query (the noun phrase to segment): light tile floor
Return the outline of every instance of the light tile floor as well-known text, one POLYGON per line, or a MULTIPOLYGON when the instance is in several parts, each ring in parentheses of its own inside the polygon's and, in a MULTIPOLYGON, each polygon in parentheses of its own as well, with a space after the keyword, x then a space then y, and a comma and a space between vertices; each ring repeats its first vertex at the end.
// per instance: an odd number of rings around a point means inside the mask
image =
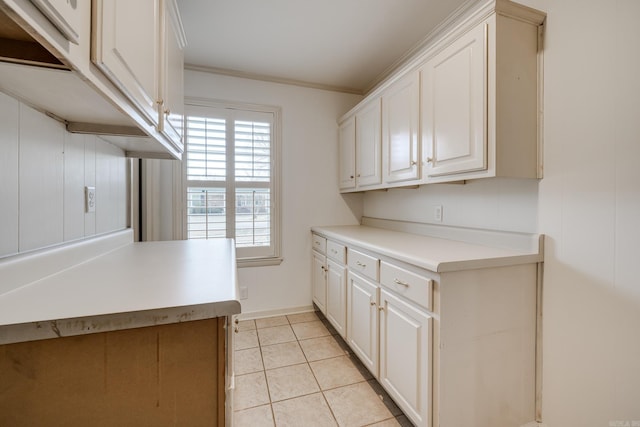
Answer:
POLYGON ((234 394, 234 427, 241 427, 289 427, 338 426, 343 427, 370 426, 391 427, 412 425, 352 352, 326 320, 313 312, 244 321, 239 323, 235 341, 235 360, 236 388, 234 394))

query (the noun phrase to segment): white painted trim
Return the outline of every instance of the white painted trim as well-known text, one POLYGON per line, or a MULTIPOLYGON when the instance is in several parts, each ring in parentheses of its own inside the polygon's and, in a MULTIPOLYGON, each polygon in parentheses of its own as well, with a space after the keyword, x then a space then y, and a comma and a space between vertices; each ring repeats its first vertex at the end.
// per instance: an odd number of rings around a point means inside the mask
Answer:
POLYGON ((186 36, 176 0, 165 0, 169 15, 172 22, 173 26, 180 49, 183 50, 187 45, 187 41, 186 36))

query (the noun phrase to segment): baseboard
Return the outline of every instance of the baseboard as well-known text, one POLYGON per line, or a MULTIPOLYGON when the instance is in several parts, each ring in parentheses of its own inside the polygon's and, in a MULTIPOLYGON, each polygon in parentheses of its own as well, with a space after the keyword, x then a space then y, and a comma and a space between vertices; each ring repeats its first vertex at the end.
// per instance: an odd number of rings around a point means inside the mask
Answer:
POLYGON ((529 422, 520 426, 521 427, 548 427, 543 423, 535 421, 530 421, 532 422, 529 422))
POLYGON ((308 312, 315 311, 313 305, 305 306, 271 310, 257 311, 239 314, 237 317, 240 320, 250 320, 269 317, 285 315, 289 315, 308 312))

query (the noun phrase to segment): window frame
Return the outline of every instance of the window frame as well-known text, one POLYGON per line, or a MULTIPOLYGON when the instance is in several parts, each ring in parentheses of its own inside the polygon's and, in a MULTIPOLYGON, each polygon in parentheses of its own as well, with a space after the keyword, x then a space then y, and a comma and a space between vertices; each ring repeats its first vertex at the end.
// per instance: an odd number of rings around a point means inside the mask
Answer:
MULTIPOLYGON (((181 196, 182 239, 188 239, 187 203, 189 182, 187 178, 187 152, 188 148, 187 133, 187 118, 190 107, 232 110, 238 110, 244 112, 268 113, 273 114, 271 148, 270 202, 271 206, 271 234, 272 250, 269 255, 243 256, 237 255, 237 263, 238 267, 278 265, 282 262, 281 249, 282 236, 281 229, 281 142, 282 138, 281 115, 281 108, 274 106, 192 97, 185 97, 185 142, 185 148, 181 164, 182 198, 181 196)), ((225 188, 229 189, 231 187, 243 189, 242 181, 238 187, 235 181, 231 182, 225 179, 225 188)), ((227 217, 232 215, 235 222, 235 199, 233 205, 233 213, 227 213, 227 217)), ((257 247, 237 248, 236 252, 246 249, 258 248, 257 247)))

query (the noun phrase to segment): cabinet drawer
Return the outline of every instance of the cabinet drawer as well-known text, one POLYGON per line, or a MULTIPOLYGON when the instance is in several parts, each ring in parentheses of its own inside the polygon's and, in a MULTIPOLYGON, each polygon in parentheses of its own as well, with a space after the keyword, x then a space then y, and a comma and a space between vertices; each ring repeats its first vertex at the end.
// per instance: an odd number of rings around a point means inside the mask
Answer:
POLYGON ((378 282, 379 274, 379 260, 376 258, 357 251, 352 249, 348 249, 348 266, 350 270, 361 274, 378 282))
POLYGON ((323 254, 327 253, 326 252, 326 242, 327 244, 326 238, 320 236, 315 234, 312 234, 312 249, 313 249, 323 254))
POLYGON ((432 280, 428 278, 389 263, 382 261, 380 268, 380 283, 387 288, 392 290, 415 303, 428 309, 431 310, 432 288, 432 280))
POLYGON ((327 252, 327 256, 330 258, 343 264, 345 264, 346 259, 346 247, 338 243, 329 240, 326 244, 327 252))

